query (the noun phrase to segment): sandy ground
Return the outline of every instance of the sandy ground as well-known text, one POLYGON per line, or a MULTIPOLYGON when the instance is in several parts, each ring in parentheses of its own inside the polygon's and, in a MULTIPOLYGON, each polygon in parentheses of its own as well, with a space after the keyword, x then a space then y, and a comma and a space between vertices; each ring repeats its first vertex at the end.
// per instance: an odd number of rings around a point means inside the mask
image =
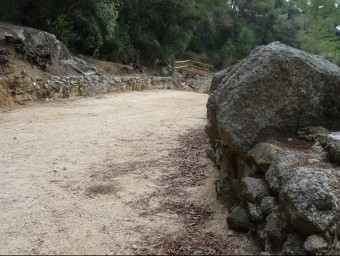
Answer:
POLYGON ((231 232, 226 225, 224 207, 216 200, 215 183, 217 172, 204 154, 206 140, 202 132, 205 121, 207 95, 174 91, 148 91, 117 94, 94 98, 81 98, 0 111, 0 176, 0 254, 139 254, 188 253, 192 254, 241 253, 239 248, 248 242, 246 236, 231 232))

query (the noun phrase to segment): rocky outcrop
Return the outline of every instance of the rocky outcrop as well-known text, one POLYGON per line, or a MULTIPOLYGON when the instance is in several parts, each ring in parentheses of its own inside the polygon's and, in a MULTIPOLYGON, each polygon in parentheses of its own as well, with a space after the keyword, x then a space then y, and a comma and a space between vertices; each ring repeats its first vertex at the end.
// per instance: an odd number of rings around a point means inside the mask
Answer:
POLYGON ((275 42, 266 46, 256 48, 247 58, 225 72, 220 72, 214 80, 208 106, 208 113, 210 134, 215 134, 231 147, 238 151, 246 152, 254 145, 268 138, 295 133, 298 128, 318 125, 333 129, 339 127, 340 111, 340 68, 318 56, 311 55, 296 49, 275 42), (221 81, 217 89, 216 84, 221 81))
POLYGON ((0 43, 8 45, 13 47, 17 53, 21 54, 28 61, 33 65, 37 66, 46 71, 51 65, 60 65, 67 66, 81 74, 85 75, 96 74, 96 68, 90 65, 84 60, 71 54, 63 43, 57 39, 55 35, 39 30, 27 27, 19 26, 7 23, 0 22, 0 43))
POLYGON ((207 105, 208 122, 206 129, 211 143, 207 152, 219 169, 220 177, 216 187, 220 198, 225 202, 230 213, 227 220, 232 229, 249 230, 254 234, 265 251, 276 254, 281 253, 289 255, 310 254, 339 253, 339 245, 336 239, 340 232, 340 156, 339 147, 340 137, 338 132, 340 128, 340 68, 322 59, 276 42, 269 45, 255 49, 248 58, 229 69, 218 73, 213 80, 207 105))

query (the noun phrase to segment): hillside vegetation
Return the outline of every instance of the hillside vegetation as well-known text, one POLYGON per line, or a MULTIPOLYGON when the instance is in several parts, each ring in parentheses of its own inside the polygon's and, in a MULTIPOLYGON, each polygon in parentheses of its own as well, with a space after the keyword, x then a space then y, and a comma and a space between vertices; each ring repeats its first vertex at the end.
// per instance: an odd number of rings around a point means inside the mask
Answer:
POLYGON ((200 0, 61 0, 57 1, 49 0, 2 0, 0 4, 0 20, 41 29, 53 33, 71 49, 75 52, 106 60, 124 63, 136 63, 148 66, 156 64, 168 64, 178 58, 189 58, 211 63, 217 68, 227 67, 248 55, 254 47, 276 41, 322 56, 340 65, 340 13, 339 0, 200 0))

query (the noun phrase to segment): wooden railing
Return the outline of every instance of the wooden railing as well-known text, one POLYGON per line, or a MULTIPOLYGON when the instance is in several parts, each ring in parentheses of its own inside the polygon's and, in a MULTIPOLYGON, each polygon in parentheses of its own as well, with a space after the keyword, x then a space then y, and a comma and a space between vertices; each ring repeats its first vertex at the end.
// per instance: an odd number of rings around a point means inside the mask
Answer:
POLYGON ((177 69, 188 69, 190 68, 202 70, 209 72, 209 73, 214 71, 215 70, 214 66, 205 63, 189 60, 185 60, 183 61, 175 61, 174 64, 174 68, 177 69))

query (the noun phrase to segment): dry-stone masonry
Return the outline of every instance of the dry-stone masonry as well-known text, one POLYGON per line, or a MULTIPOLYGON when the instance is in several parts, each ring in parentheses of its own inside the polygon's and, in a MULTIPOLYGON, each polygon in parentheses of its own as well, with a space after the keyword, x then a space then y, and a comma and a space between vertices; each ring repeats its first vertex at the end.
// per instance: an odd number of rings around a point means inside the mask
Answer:
POLYGON ((287 46, 275 41, 267 46, 258 47, 244 60, 232 67, 216 74, 210 87, 207 107, 208 123, 205 130, 210 139, 210 145, 206 152, 219 168, 220 177, 216 189, 220 198, 226 203, 229 211, 228 224, 235 229, 252 232, 256 237, 263 251, 276 254, 298 255, 311 254, 332 254, 339 253, 339 243, 337 239, 340 231, 340 68, 321 58, 287 46))
POLYGON ((138 76, 128 77, 124 76, 120 77, 108 76, 100 76, 93 75, 89 76, 72 76, 64 77, 54 76, 47 80, 43 80, 39 77, 33 78, 23 76, 23 77, 10 78, 0 77, 0 87, 4 94, 13 97, 14 101, 21 103, 27 101, 43 99, 50 99, 67 98, 75 96, 90 96, 107 93, 129 91, 139 91, 149 89, 173 89, 175 86, 172 79, 169 77, 160 77, 138 76))

